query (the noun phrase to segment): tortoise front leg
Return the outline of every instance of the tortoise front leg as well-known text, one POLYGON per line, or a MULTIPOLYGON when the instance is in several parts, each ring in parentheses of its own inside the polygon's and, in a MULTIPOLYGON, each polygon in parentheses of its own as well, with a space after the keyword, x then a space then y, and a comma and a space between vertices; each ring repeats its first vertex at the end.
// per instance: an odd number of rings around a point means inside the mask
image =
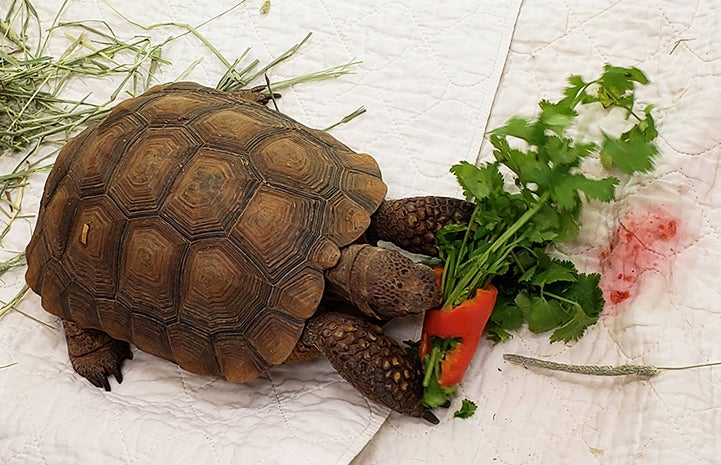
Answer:
POLYGON ((342 377, 367 397, 396 411, 410 416, 423 418, 435 425, 439 420, 423 405, 422 368, 419 358, 410 356, 395 340, 384 334, 380 327, 353 316, 339 313, 330 312, 315 316, 308 320, 300 342, 305 345, 315 347, 325 356, 342 377))
POLYGON ((435 235, 444 226, 455 223, 468 223, 474 208, 472 203, 457 198, 429 196, 408 198, 383 202, 372 217, 371 224, 366 233, 366 237, 371 244, 375 244, 379 239, 391 242, 403 249, 413 253, 418 253, 435 256, 437 252, 435 245, 435 235))
POLYGON ((123 379, 121 369, 124 359, 132 359, 133 355, 127 342, 114 339, 100 330, 83 328, 76 323, 69 320, 63 320, 69 357, 74 370, 79 374, 87 379, 94 385, 98 387, 103 387, 106 391, 110 391, 110 386, 107 377, 112 374, 120 384, 123 379))

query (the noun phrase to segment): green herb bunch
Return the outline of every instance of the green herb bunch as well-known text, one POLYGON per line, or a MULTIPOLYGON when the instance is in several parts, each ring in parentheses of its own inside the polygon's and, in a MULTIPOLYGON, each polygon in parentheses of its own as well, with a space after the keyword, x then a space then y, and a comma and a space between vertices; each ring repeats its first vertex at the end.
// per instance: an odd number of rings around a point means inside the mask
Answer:
POLYGON ((469 223, 447 226, 437 235, 437 246, 445 267, 443 280, 444 304, 455 306, 492 282, 499 290, 498 302, 485 331, 493 339, 500 342, 525 323, 534 332, 552 331, 551 341, 571 341, 580 338, 587 327, 595 323, 604 303, 599 286, 599 275, 579 273, 571 262, 552 258, 547 252, 549 245, 573 239, 579 233, 579 216, 585 201, 611 202, 619 179, 611 174, 601 178, 592 178, 582 172, 582 163, 595 156, 608 172, 628 175, 652 170, 658 151, 654 143, 657 133, 649 104, 639 115, 635 107, 635 86, 648 84, 648 79, 640 69, 606 65, 600 78, 588 82, 576 75, 570 77, 562 99, 556 102, 544 100, 539 103, 540 111, 535 118, 515 117, 489 134, 495 160, 477 167, 465 161, 451 167, 465 194, 476 206, 469 223), (618 137, 602 132, 598 142, 583 139, 575 126, 581 106, 599 105, 606 109, 621 109, 633 125, 618 137))

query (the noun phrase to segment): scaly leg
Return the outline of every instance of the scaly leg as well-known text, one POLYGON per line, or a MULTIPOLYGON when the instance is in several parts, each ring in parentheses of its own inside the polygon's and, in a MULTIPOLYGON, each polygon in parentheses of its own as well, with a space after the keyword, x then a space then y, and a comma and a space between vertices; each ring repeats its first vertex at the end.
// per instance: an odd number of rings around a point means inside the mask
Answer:
POLYGON ((63 320, 69 357, 74 370, 79 374, 88 379, 94 386, 103 387, 106 391, 110 391, 110 386, 107 377, 112 374, 120 384, 123 379, 121 369, 124 359, 132 359, 133 355, 127 342, 114 339, 100 330, 82 328, 74 322, 67 320, 63 320))
POLYGON ((435 239, 436 233, 444 226, 455 223, 468 223, 474 208, 474 204, 456 198, 428 196, 430 197, 419 197, 407 198, 383 202, 372 217, 371 224, 366 233, 366 237, 371 244, 375 244, 379 240, 384 240, 393 243, 399 247, 410 252, 436 256, 435 239))
POLYGON ((300 339, 304 345, 314 347, 326 356, 338 373, 365 396, 394 410, 413 417, 421 417, 434 424, 438 424, 438 420, 422 403, 423 392, 422 383, 422 367, 419 358, 410 356, 395 340, 384 334, 381 328, 354 316, 338 313, 325 313, 310 318, 300 339))

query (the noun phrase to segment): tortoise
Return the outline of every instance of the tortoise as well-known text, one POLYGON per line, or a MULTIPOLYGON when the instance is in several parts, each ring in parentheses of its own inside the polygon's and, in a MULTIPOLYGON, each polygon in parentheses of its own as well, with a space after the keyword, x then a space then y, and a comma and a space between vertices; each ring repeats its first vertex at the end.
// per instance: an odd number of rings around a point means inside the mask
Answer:
POLYGON ((443 196, 385 200, 387 188, 372 156, 355 152, 324 131, 309 128, 266 106, 268 99, 258 88, 227 93, 190 82, 157 85, 141 95, 119 103, 102 122, 85 130, 65 144, 45 184, 36 227, 27 248, 27 284, 40 296, 43 308, 62 319, 70 361, 75 371, 96 386, 110 390, 109 375, 122 382, 121 364, 132 357, 130 346, 168 360, 195 374, 218 376, 239 384, 255 378, 274 365, 325 356, 341 375, 367 397, 402 413, 437 423, 437 418, 422 405, 421 363, 378 326, 390 318, 422 312, 440 304, 440 291, 432 270, 395 251, 373 245, 381 238, 412 252, 434 253, 434 235, 442 226, 469 218, 470 208, 464 201, 443 196))

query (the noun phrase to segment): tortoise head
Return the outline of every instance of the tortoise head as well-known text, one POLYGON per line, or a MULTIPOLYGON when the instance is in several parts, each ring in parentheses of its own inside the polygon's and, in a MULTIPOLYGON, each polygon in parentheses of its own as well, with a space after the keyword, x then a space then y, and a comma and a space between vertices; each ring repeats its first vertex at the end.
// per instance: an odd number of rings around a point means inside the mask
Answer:
POLYGON ((393 317, 420 313, 440 305, 441 297, 440 289, 433 270, 425 265, 417 264, 397 251, 380 248, 368 245, 352 245, 341 249, 341 258, 336 266, 325 272, 329 290, 352 304, 366 315, 381 319, 388 319, 393 317))
POLYGON ((397 251, 378 248, 373 248, 374 252, 369 258, 366 284, 369 295, 368 304, 375 313, 384 318, 389 318, 411 314, 422 313, 441 304, 441 292, 435 274, 431 268, 414 262, 397 251))

